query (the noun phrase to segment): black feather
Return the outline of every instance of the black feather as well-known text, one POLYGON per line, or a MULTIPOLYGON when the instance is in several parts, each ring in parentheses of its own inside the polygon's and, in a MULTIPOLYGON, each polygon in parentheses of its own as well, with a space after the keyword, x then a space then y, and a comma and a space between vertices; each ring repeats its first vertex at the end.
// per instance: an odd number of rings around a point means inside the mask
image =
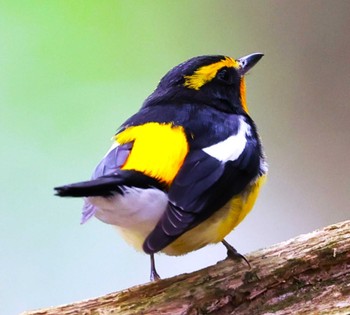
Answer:
POLYGON ((110 196, 116 193, 123 193, 121 186, 144 188, 148 188, 155 187, 159 189, 164 190, 166 186, 165 184, 140 172, 132 170, 118 170, 118 173, 104 176, 88 181, 81 182, 54 188, 56 191, 56 195, 63 197, 80 197, 103 196, 110 196))
POLYGON ((259 173, 260 165, 261 149, 259 143, 254 138, 248 137, 246 146, 242 153, 237 160, 222 163, 201 150, 190 153, 183 166, 172 185, 168 194, 170 203, 166 211, 155 228, 147 238, 144 243, 143 248, 146 253, 153 253, 161 250, 187 231, 191 229, 207 219, 223 206, 234 196, 242 192, 247 186, 259 173))
POLYGON ((111 176, 101 177, 97 179, 88 181, 80 182, 68 185, 57 187, 54 188, 57 196, 66 197, 68 196, 73 197, 102 196, 108 196, 112 195, 112 192, 117 192, 121 193, 119 186, 123 184, 122 178, 116 175, 117 176, 111 176))

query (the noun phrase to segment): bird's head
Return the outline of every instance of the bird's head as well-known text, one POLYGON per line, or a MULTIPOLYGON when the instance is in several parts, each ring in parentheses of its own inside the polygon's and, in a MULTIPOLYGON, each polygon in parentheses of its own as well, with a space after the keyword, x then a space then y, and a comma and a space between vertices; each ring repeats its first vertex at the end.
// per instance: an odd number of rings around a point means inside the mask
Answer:
POLYGON ((180 64, 169 71, 161 80, 156 89, 145 102, 143 106, 147 106, 158 105, 162 103, 199 103, 214 107, 221 111, 233 113, 248 113, 245 94, 245 83, 244 76, 262 57, 263 53, 254 53, 238 59, 235 59, 220 55, 194 57, 180 64))

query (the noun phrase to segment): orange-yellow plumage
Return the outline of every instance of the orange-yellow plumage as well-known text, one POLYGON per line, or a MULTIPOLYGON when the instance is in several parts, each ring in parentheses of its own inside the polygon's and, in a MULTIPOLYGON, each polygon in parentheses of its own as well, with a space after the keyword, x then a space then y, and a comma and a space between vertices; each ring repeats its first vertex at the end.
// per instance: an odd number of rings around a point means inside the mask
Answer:
POLYGON ((240 97, 243 110, 247 113, 249 113, 246 98, 246 85, 245 80, 246 79, 242 78, 240 84, 240 97))
POLYGON ((235 60, 229 57, 225 57, 225 58, 215 63, 208 65, 202 67, 198 69, 191 75, 185 76, 185 81, 184 86, 193 89, 198 90, 205 84, 211 81, 216 75, 219 70, 225 67, 239 69, 239 63, 235 60))
POLYGON ((152 122, 137 126, 129 127, 115 136, 118 143, 123 144, 133 141, 133 148, 130 154, 122 168, 124 170, 136 170, 152 177, 160 180, 168 185, 172 183, 178 171, 181 167, 189 149, 186 136, 183 127, 174 125, 170 123, 161 123, 152 122))

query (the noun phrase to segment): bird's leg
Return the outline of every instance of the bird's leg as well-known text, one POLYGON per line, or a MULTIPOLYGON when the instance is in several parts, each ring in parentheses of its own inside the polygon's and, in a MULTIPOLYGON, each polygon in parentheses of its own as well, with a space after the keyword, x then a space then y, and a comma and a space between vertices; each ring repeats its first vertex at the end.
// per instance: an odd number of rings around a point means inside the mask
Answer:
POLYGON ((249 262, 242 254, 238 253, 238 251, 231 245, 225 240, 222 240, 222 244, 226 247, 227 251, 227 257, 231 259, 238 260, 239 260, 243 259, 247 264, 250 269, 251 269, 251 266, 249 262))
POLYGON ((152 281, 153 282, 161 279, 157 272, 155 267, 155 263, 154 254, 152 254, 154 253, 150 254, 151 270, 150 275, 150 281, 152 281))

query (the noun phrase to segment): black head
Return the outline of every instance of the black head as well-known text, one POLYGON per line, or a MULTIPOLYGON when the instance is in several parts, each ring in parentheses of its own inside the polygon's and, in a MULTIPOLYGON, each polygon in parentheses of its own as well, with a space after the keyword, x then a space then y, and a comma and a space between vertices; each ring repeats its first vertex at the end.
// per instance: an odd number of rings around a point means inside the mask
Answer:
POLYGON ((169 71, 161 80, 156 89, 144 103, 144 107, 166 103, 176 103, 180 104, 192 102, 209 105, 222 111, 235 113, 248 112, 245 99, 245 89, 244 74, 260 60, 263 54, 259 53, 255 53, 236 60, 222 55, 194 57, 180 64, 169 71))

